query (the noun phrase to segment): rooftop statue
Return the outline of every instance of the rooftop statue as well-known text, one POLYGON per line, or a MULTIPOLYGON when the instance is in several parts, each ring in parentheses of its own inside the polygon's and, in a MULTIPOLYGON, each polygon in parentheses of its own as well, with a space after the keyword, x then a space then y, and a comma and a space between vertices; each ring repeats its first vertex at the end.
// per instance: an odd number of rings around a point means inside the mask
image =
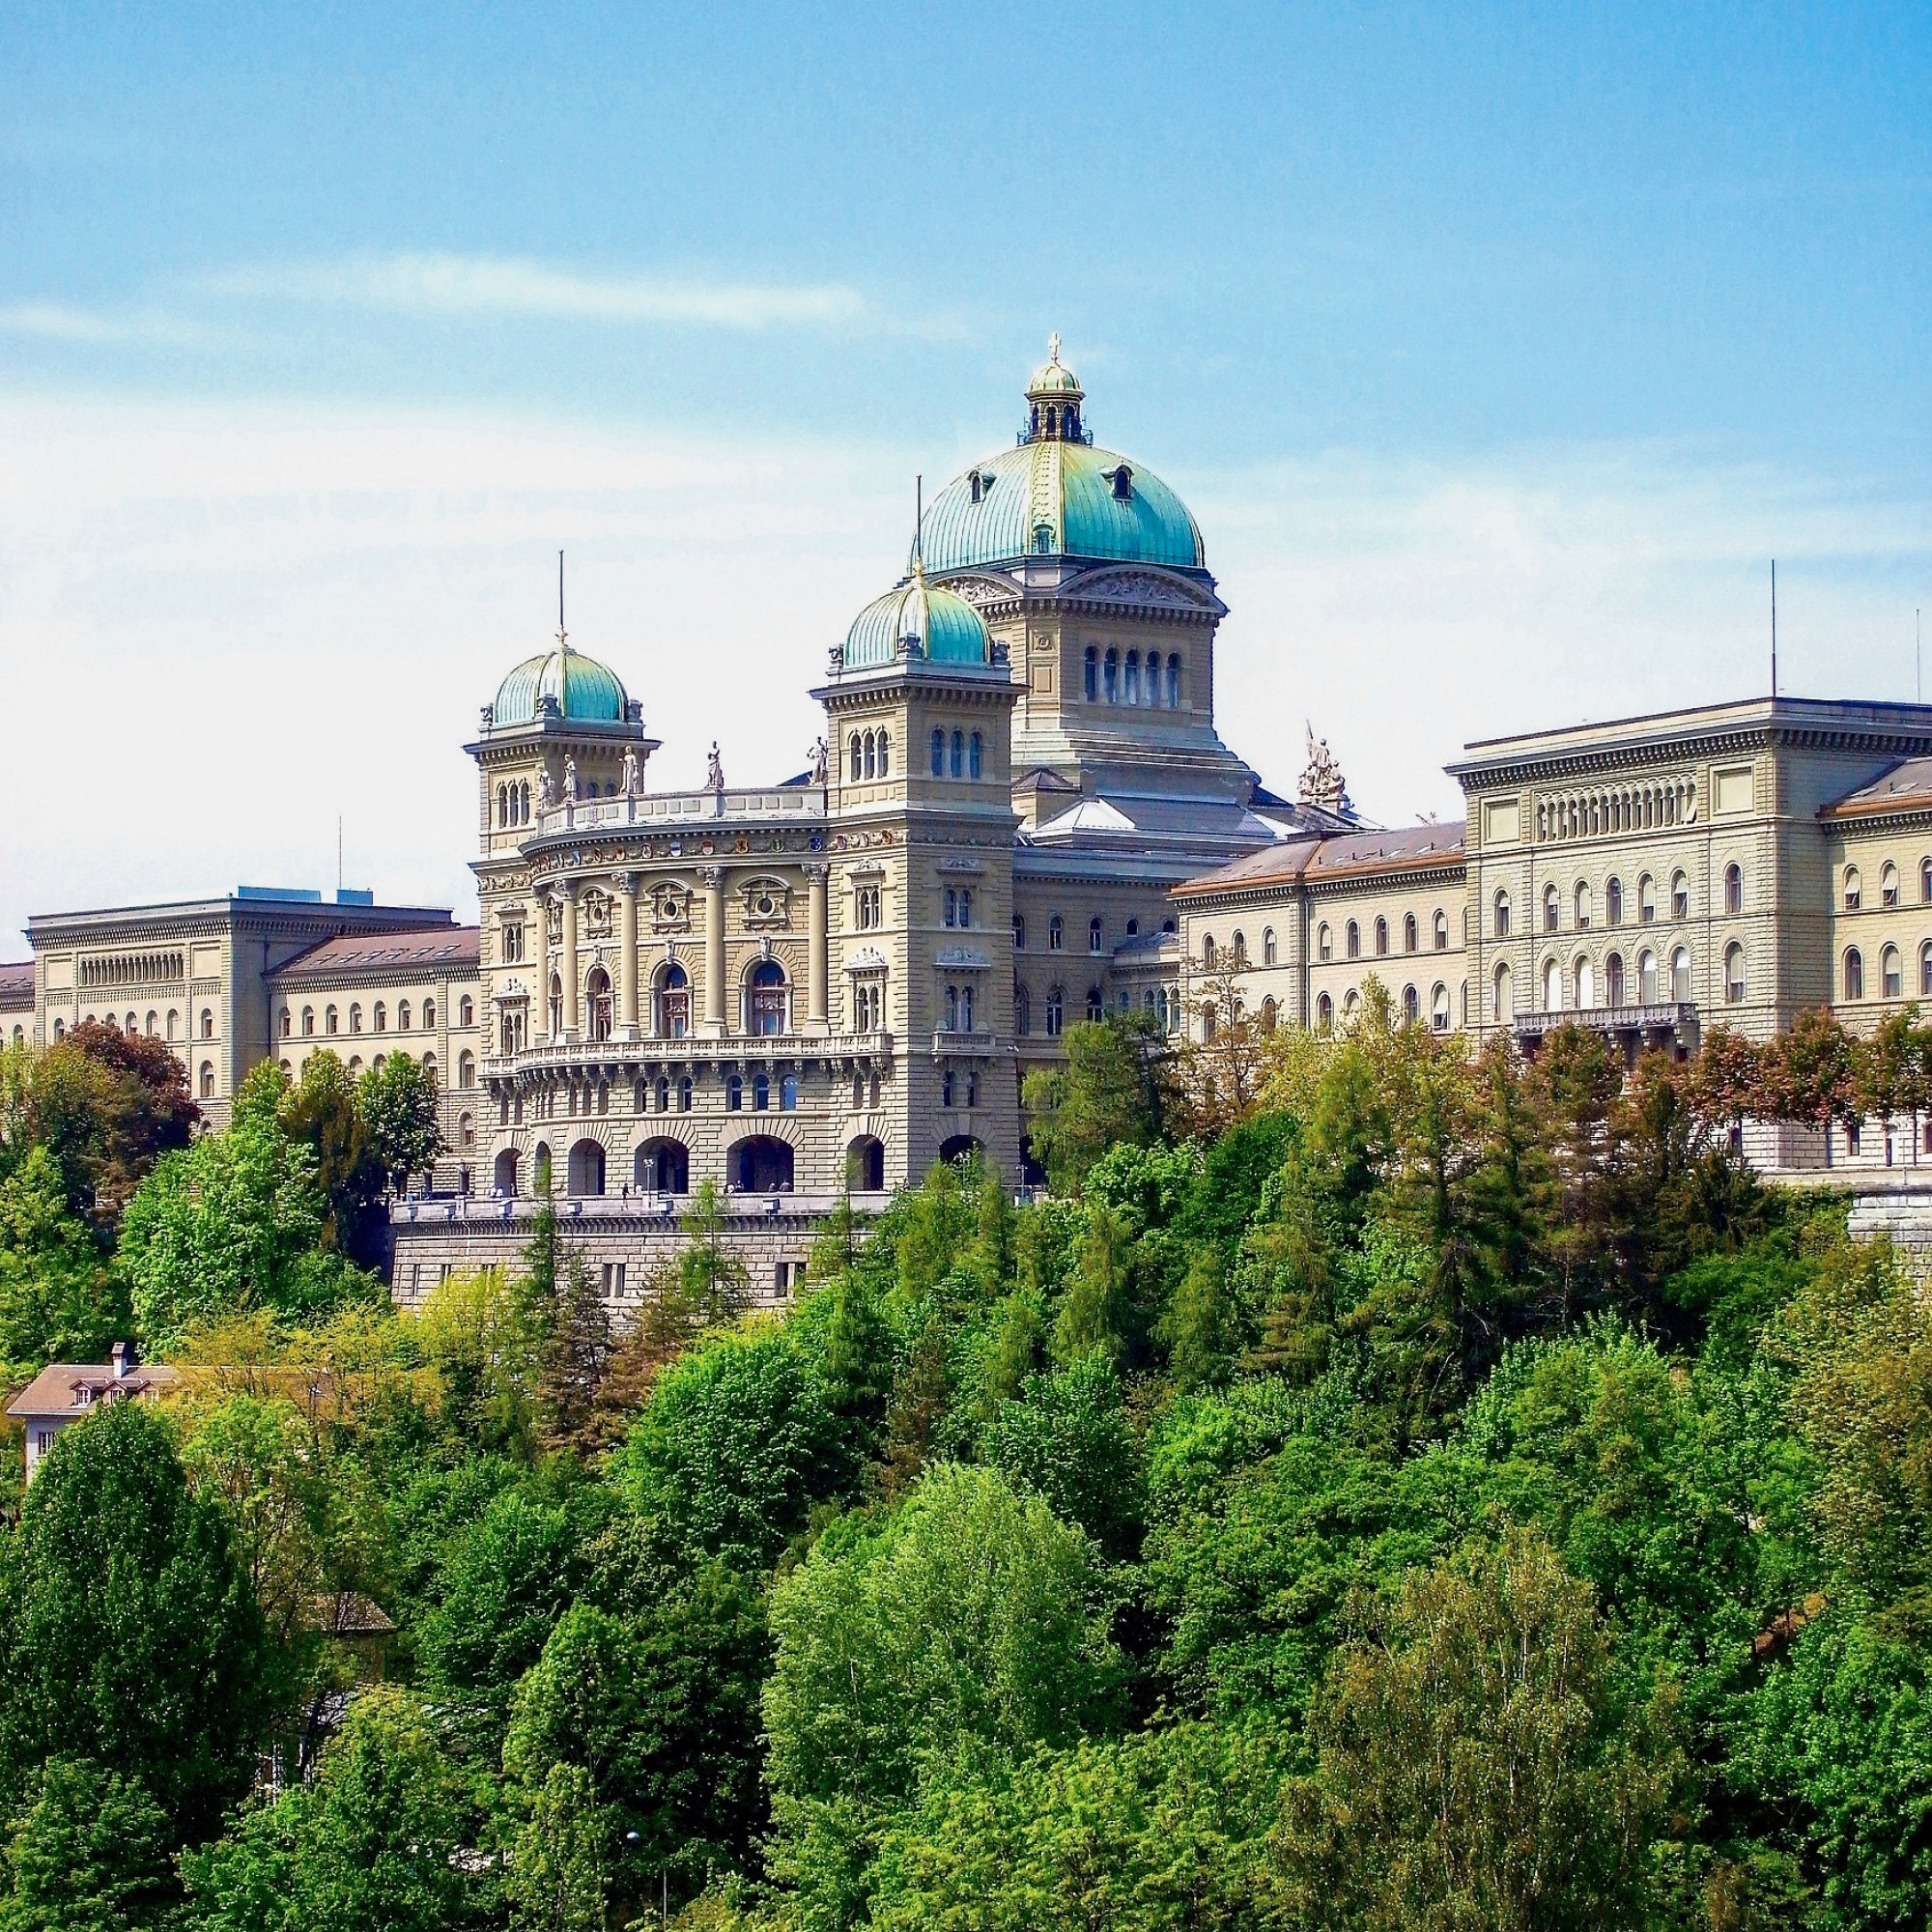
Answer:
POLYGON ((621 775, 622 789, 625 796, 635 798, 640 791, 640 769, 635 749, 627 747, 622 760, 621 775))
POLYGON ((828 781, 829 748, 826 741, 822 736, 814 742, 810 754, 810 771, 812 783, 822 785, 828 781))
POLYGON ((1339 813, 1349 807, 1346 781, 1326 740, 1314 734, 1312 723, 1306 723, 1307 764, 1299 780, 1298 797, 1301 804, 1339 813))
POLYGON ((716 792, 721 792, 725 788, 719 745, 714 740, 709 752, 707 769, 707 787, 716 792))

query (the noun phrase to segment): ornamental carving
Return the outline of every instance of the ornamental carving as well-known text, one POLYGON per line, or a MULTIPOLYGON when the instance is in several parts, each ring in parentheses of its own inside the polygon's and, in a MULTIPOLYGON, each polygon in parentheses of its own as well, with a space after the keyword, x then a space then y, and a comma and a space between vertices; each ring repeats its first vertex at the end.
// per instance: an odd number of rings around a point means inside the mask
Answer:
POLYGON ((690 927, 692 893, 688 887, 676 881, 665 881, 654 885, 651 894, 651 913, 654 933, 688 931, 690 927))
POLYGON ((786 929, 790 923, 790 889, 781 879, 758 875, 744 884, 744 923, 748 930, 786 929))
POLYGON ((548 939, 552 945, 560 944, 562 937, 562 904, 560 899, 552 898, 546 902, 546 929, 548 939))
POLYGON ((582 903, 582 927, 584 937, 592 939, 607 938, 611 935, 613 923, 613 901, 608 894, 593 887, 584 894, 582 903))
POLYGON ((1067 596, 1190 610, 1200 610, 1204 601, 1172 580, 1143 571, 1107 572, 1078 580, 1066 587, 1067 596))

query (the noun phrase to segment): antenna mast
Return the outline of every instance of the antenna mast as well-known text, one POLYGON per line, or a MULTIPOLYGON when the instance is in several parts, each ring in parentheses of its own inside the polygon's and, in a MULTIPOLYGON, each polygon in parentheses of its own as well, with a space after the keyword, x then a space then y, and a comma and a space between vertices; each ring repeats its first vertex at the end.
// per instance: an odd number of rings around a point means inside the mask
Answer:
POLYGON ((558 553, 558 638, 561 645, 568 636, 565 627, 564 603, 564 553, 561 548, 558 553))
POLYGON ((1777 693, 1776 611, 1776 557, 1771 560, 1771 695, 1775 698, 1777 693))
POLYGON ((914 552, 915 560, 923 569, 923 473, 917 473, 916 478, 916 511, 914 552))

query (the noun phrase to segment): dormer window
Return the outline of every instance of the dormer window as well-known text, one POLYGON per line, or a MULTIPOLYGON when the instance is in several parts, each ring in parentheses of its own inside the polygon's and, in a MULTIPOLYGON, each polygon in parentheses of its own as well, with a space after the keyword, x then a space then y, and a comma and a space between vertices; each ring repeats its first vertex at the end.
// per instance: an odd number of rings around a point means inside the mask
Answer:
POLYGON ((1133 500, 1132 469, 1124 462, 1106 473, 1112 487, 1112 494, 1115 500, 1124 502, 1133 500))
POLYGON ((1035 526, 1034 536, 1034 549, 1036 554, 1043 555, 1051 554, 1053 535, 1051 526, 1044 524, 1035 526))
POLYGON ((984 488, 987 479, 976 469, 969 478, 970 497, 972 504, 977 505, 983 501, 984 488))

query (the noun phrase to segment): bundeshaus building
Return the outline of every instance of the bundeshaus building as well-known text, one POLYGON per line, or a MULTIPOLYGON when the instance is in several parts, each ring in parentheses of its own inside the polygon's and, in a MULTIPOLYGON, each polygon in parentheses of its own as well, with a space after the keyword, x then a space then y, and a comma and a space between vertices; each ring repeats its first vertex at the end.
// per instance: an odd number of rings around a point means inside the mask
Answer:
MULTIPOLYGON (((1932 706, 1764 697, 1473 744, 1450 769, 1466 797, 1464 821, 1383 829, 1362 821, 1327 748, 1272 720, 1262 743, 1304 765, 1292 797, 1274 795, 1216 731, 1213 678, 1222 601, 1192 514, 1151 469, 1095 442, 1083 389, 1055 344, 1029 383, 1017 439, 954 478, 925 510, 905 578, 861 609, 813 689, 826 722, 811 770, 761 787, 727 784, 715 749, 702 789, 654 790, 647 723, 619 674, 562 635, 501 678, 468 749, 476 765, 478 925, 360 895, 247 889, 193 902, 34 917, 30 962, 0 967, 0 1037, 49 1042, 89 1017, 169 1039, 214 1123, 252 1065, 332 1050, 355 1069, 400 1051, 436 1068, 449 1151, 425 1191, 396 1208, 396 1293, 407 1301, 453 1270, 515 1255, 545 1171, 613 1302, 636 1296, 701 1180, 715 1180, 760 1290, 781 1296, 797 1278, 815 1220, 848 1185, 866 1206, 938 1161, 976 1151, 1017 1180, 1026 1171, 1020 1083, 1056 1058, 1067 1023, 1131 1007, 1177 1033, 1215 1023, 1205 974, 1268 1021, 1321 1030, 1345 1025, 1373 974, 1419 1027, 1534 1040, 1563 1019, 1685 1053, 1717 1022, 1761 1038, 1822 1004, 1861 1029, 1932 989, 1932 706)), ((1780 1167, 1932 1163, 1904 1131, 1847 1138, 1768 1138, 1761 1156, 1780 1167)))

